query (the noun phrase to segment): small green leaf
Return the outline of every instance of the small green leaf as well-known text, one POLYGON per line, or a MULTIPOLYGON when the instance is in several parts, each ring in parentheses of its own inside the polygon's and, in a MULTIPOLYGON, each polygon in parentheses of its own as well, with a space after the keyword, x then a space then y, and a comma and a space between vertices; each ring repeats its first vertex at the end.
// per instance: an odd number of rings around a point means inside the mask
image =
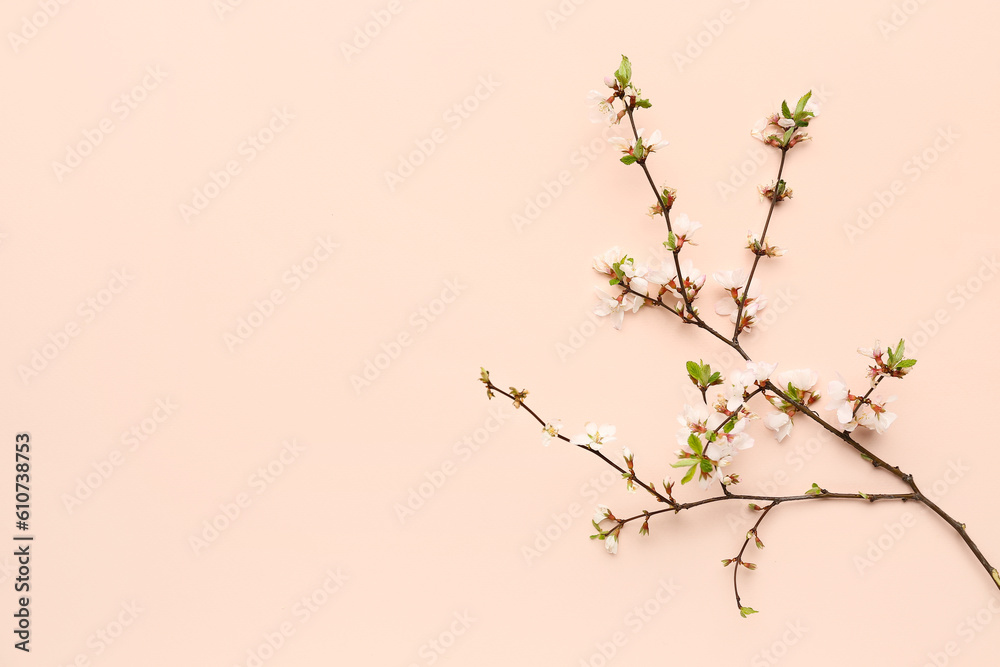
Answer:
POLYGON ((691 448, 696 454, 701 455, 703 451, 702 444, 700 440, 696 434, 690 433, 688 440, 688 444, 691 448))
POLYGON ((631 65, 629 59, 624 55, 622 55, 622 59, 619 69, 615 72, 615 76, 622 88, 628 85, 631 81, 632 71, 631 65))
POLYGON ((682 467, 693 466, 698 463, 698 459, 692 458, 684 458, 669 464, 673 467, 677 468, 682 467))
POLYGON ((713 466, 711 462, 703 458, 700 462, 700 467, 702 471, 707 474, 711 473, 713 470, 713 466))
POLYGON ((796 115, 801 114, 804 110, 805 106, 808 102, 812 94, 810 90, 798 100, 795 111, 796 115))
POLYGON ((636 102, 636 106, 643 108, 647 108, 647 109, 651 107, 651 102, 647 99, 638 99, 636 102))
POLYGON ((620 160, 623 164, 630 165, 638 161, 633 155, 625 155, 620 158, 620 160))
POLYGON ((781 107, 782 115, 786 118, 792 118, 792 114, 788 106, 786 101, 783 101, 781 107))
POLYGON ((815 483, 813 483, 810 489, 805 492, 806 495, 823 495, 823 490, 815 483))
POLYGON ((917 360, 913 359, 904 359, 895 366, 898 368, 906 368, 911 367, 917 363, 917 360))
POLYGON ((686 362, 686 367, 687 371, 693 382, 697 383, 700 378, 701 373, 699 364, 692 361, 686 362))
POLYGON ((692 465, 681 481, 682 485, 688 483, 693 478, 697 468, 696 466, 692 465))
POLYGON ((795 128, 793 127, 787 129, 784 134, 781 141, 782 145, 787 145, 795 130, 795 128))
POLYGON ((867 500, 869 500, 869 496, 866 494, 862 492, 858 492, 861 497, 867 500))
POLYGON ((740 611, 741 617, 746 618, 751 614, 755 614, 759 612, 749 607, 741 606, 740 611))

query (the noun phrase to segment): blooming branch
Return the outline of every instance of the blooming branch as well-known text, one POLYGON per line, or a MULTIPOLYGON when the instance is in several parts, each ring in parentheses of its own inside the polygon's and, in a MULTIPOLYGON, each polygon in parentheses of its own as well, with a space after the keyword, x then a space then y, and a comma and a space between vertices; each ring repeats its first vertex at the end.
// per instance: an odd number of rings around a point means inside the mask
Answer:
POLYGON ((761 258, 780 258, 786 251, 770 242, 768 232, 777 203, 789 200, 793 194, 783 176, 788 151, 811 137, 805 131, 819 112, 808 92, 793 107, 786 102, 756 125, 751 136, 780 151, 780 160, 774 182, 760 187, 761 196, 769 202, 761 233, 748 232, 746 247, 754 256, 748 273, 740 269, 713 272, 712 276, 726 296, 714 309, 733 323, 733 335, 725 335, 702 318, 696 305, 707 277, 680 255, 703 225, 682 214, 671 217, 678 190, 654 181, 647 162, 669 145, 657 129, 648 135, 636 125, 635 112, 652 106, 632 80, 632 65, 624 55, 618 69, 605 80, 606 92, 591 91, 592 118, 616 126, 627 116, 632 136, 610 138, 625 165, 638 165, 654 194, 654 204, 647 209, 650 216, 663 216, 670 259, 652 267, 616 247, 594 258, 594 269, 606 277, 617 294, 600 291, 596 314, 611 317, 615 329, 620 329, 626 314, 646 306, 665 309, 683 323, 702 329, 740 355, 746 367, 733 370, 725 378, 702 360, 686 362, 687 378, 698 388, 703 401, 682 408, 673 468, 684 469, 681 485, 696 481, 705 490, 717 479, 723 495, 683 503, 674 499, 674 482, 664 478, 661 491, 637 476, 633 452, 626 445, 621 452, 624 467, 602 452, 618 438, 615 426, 588 421, 582 434, 569 438, 561 434, 562 422, 546 422, 525 404, 527 390, 503 391, 492 382, 487 371, 480 372, 489 399, 500 393, 528 412, 541 425, 544 445, 558 439, 585 449, 619 471, 630 493, 641 487, 666 507, 619 519, 607 506, 599 506, 594 516, 595 536, 610 553, 617 553, 623 527, 641 518, 640 535, 648 535, 650 519, 658 514, 683 511, 711 503, 733 500, 751 500, 750 509, 761 512, 736 556, 722 560, 725 565, 735 564, 733 581, 737 606, 744 617, 758 612, 742 604, 737 582, 740 568, 757 569, 743 558, 751 539, 759 550, 764 547, 758 531, 765 517, 780 503, 813 500, 915 501, 927 507, 954 529, 1000 589, 1000 576, 968 534, 965 527, 921 492, 912 475, 887 462, 852 436, 858 425, 883 435, 897 418, 886 406, 896 397, 878 397, 874 392, 886 378, 903 379, 917 362, 906 357, 904 341, 883 350, 879 343, 858 351, 871 360, 866 374, 870 387, 863 393, 854 393, 841 375, 827 384, 827 407, 835 416, 828 422, 812 407, 822 398, 817 388, 818 374, 807 368, 777 371, 777 363, 753 360, 739 340, 742 333, 752 330, 758 313, 767 306, 767 297, 753 281, 761 258), (728 470, 738 454, 754 447, 749 423, 758 419, 780 442, 791 436, 797 416, 803 415, 859 453, 863 460, 901 480, 910 489, 903 493, 833 493, 814 483, 804 494, 787 496, 757 496, 732 491, 741 480, 728 470), (750 402, 758 396, 773 409, 760 416, 749 408, 750 402))

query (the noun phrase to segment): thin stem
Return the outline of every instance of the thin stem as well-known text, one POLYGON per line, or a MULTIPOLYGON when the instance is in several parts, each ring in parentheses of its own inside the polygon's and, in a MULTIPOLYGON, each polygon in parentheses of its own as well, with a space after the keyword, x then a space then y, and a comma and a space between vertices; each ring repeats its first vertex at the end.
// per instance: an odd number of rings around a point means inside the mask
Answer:
POLYGON ((686 503, 678 503, 672 507, 646 512, 619 521, 623 524, 645 517, 671 512, 675 513, 708 504, 732 500, 768 502, 788 502, 818 500, 863 500, 872 503, 883 500, 918 501, 917 494, 913 493, 886 493, 882 494, 842 493, 824 491, 818 494, 802 494, 786 496, 771 496, 747 494, 734 494, 715 496, 686 503))
POLYGON ((861 406, 866 403, 868 399, 875 389, 885 376, 880 375, 874 382, 871 387, 861 398, 857 403, 854 408, 852 412, 852 417, 856 416, 857 413, 861 406))
MULTIPOLYGON (((584 450, 592 453, 600 458, 625 476, 630 476, 635 483, 649 492, 661 502, 666 503, 672 506, 676 506, 676 502, 658 492, 653 484, 646 484, 637 476, 635 472, 624 469, 598 450, 589 447, 585 445, 574 445, 584 450)), ((520 405, 523 408, 544 427, 547 423, 521 400, 520 405)), ((488 388, 499 393, 514 401, 514 395, 504 391, 490 381, 488 388)), ((561 434, 557 434, 556 438, 572 444, 569 438, 561 434)))
MULTIPOLYGON (((685 309, 697 322, 702 322, 701 318, 694 310, 685 285, 685 279, 682 274, 679 259, 680 248, 675 248, 672 253, 678 289, 684 303, 685 309)), ((673 234, 669 213, 669 209, 665 206, 660 192, 657 188, 643 157, 638 163, 643 171, 656 199, 656 204, 660 208, 668 229, 668 233, 673 234)), ((627 113, 635 140, 638 140, 639 136, 634 119, 633 108, 630 106, 626 106, 627 113)))
POLYGON ((743 609, 738 588, 738 580, 739 567, 743 564, 742 557, 750 541, 751 534, 756 535, 759 526, 770 511, 782 501, 776 500, 764 508, 754 525, 747 534, 744 542, 738 554, 733 563, 734 567, 734 575, 733 580, 735 597, 737 606, 742 613, 743 609))
MULTIPOLYGON (((732 342, 737 343, 741 331, 741 320, 748 293, 757 267, 762 255, 756 252, 749 276, 744 287, 742 297, 739 301, 738 308, 732 342)), ((778 189, 782 174, 786 156, 789 149, 788 145, 781 147, 781 157, 776 179, 775 189, 771 197, 771 201, 760 238, 760 243, 764 244, 769 224, 778 199, 778 189)))

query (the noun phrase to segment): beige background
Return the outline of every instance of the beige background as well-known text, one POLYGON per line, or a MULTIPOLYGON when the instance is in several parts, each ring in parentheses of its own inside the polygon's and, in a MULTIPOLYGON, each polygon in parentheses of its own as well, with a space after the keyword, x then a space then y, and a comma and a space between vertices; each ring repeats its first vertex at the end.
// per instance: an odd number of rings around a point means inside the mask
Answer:
MULTIPOLYGON (((529 387, 531 406, 577 433, 586 420, 614 423, 648 479, 668 474, 677 415, 689 391, 682 362, 693 357, 732 367, 722 346, 654 311, 629 317, 622 332, 592 324, 592 255, 618 243, 644 258, 666 235, 643 215, 650 196, 638 170, 617 164, 582 102, 626 52, 653 106, 641 119, 672 142, 651 164, 655 177, 680 189, 678 208, 706 225, 690 255, 703 272, 748 265, 742 241, 764 216, 753 187, 774 177, 775 160, 747 135, 756 118, 812 87, 824 100, 812 143, 791 153, 786 174, 796 197, 776 214, 773 236, 790 254, 761 268, 760 283, 785 305, 745 341, 753 356, 863 383, 858 346, 907 336, 921 361, 909 378, 890 387, 899 421, 871 447, 930 487, 996 562, 1000 560, 995 504, 996 306, 996 213, 997 6, 986 2, 597 2, 431 3, 427 2, 297 3, 183 1, 153 3, 11 0, 2 11, 4 103, 0 264, 4 341, 3 475, 11 480, 14 433, 33 435, 32 653, 12 650, 13 558, 0 556, 5 643, 0 663, 51 665, 604 665, 666 660, 700 665, 993 664, 1000 636, 1000 594, 948 527, 918 505, 784 505, 763 524, 759 569, 742 578, 745 602, 763 613, 743 621, 733 607, 731 574, 718 561, 735 554, 752 517, 738 503, 656 520, 647 539, 629 531, 614 559, 589 540, 589 515, 598 499, 625 513, 647 507, 593 458, 565 447, 542 448, 535 422, 502 401, 487 402, 475 377, 485 364, 499 384, 529 387), (391 190, 385 176, 428 140, 436 149, 391 190), (53 166, 82 142, 98 144, 68 173, 53 166), (877 211, 895 187, 894 200, 857 236, 858 208, 877 211), (186 221, 196 190, 215 197, 186 221), (351 384, 371 362, 370 385, 351 384)), ((761 428, 757 446, 738 461, 746 491, 802 492, 814 481, 837 490, 898 491, 902 486, 801 421, 792 440, 779 445, 761 428)))

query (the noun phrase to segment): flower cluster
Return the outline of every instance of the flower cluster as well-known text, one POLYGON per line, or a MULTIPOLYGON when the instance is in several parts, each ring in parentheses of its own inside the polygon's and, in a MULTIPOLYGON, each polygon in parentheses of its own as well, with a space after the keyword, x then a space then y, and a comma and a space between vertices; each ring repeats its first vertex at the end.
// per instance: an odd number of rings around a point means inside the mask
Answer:
POLYGON ((812 94, 810 90, 799 99, 793 112, 789 107, 787 102, 783 101, 779 112, 772 113, 760 120, 753 128, 751 136, 769 145, 786 150, 801 142, 811 138, 802 130, 809 125, 810 120, 819 114, 818 106, 810 100, 812 94))
MULTIPOLYGON (((685 484, 696 477, 702 489, 706 489, 718 477, 719 469, 730 465, 737 453, 753 446, 754 440, 745 430, 749 416, 743 411, 732 413, 711 409, 706 405, 684 405, 684 415, 677 417, 682 426, 677 433, 677 441, 680 447, 675 453, 678 459, 671 467, 687 467, 687 471, 680 483, 685 484)), ((730 483, 734 482, 730 475, 730 483)))
POLYGON ((893 401, 896 397, 891 397, 884 399, 873 398, 869 396, 857 396, 851 393, 842 377, 838 376, 838 380, 830 381, 828 388, 830 401, 827 405, 826 409, 835 411, 837 420, 846 431, 853 431, 859 424, 880 434, 884 433, 895 420, 897 415, 886 410, 886 404, 893 401))
MULTIPOLYGON (((609 276, 610 285, 624 285, 631 291, 624 291, 615 298, 597 288, 599 302, 594 311, 599 316, 611 316, 615 328, 620 330, 624 316, 627 311, 637 312, 647 298, 661 300, 666 295, 678 299, 676 309, 678 313, 683 312, 685 295, 689 302, 694 301, 707 279, 689 260, 681 264, 682 280, 678 281, 676 269, 671 259, 664 260, 658 269, 653 269, 629 256, 618 247, 613 247, 600 256, 593 257, 593 267, 596 272, 609 276)), ((681 243, 688 242, 691 233, 700 227, 699 223, 689 221, 683 215, 685 236, 681 243)))
POLYGON ((780 442, 790 434, 794 425, 793 418, 798 409, 798 405, 809 407, 821 398, 821 394, 813 390, 818 380, 817 374, 809 369, 797 369, 780 373, 775 377, 774 384, 789 398, 795 403, 790 402, 779 396, 767 396, 768 400, 779 411, 770 413, 764 417, 763 422, 765 427, 775 432, 776 439, 780 442))
POLYGON ((574 436, 570 439, 570 444, 580 446, 597 451, 601 449, 603 445, 608 444, 616 440, 616 426, 604 424, 600 426, 593 422, 588 422, 585 426, 585 433, 574 436))
POLYGON ((871 358, 875 363, 869 366, 868 376, 874 388, 883 377, 901 378, 910 372, 917 361, 913 359, 906 359, 904 353, 905 341, 901 339, 895 350, 889 346, 885 352, 877 340, 873 348, 859 348, 858 352, 864 356, 871 358))
POLYGON ((720 286, 729 293, 730 299, 724 299, 716 303, 715 309, 717 314, 728 317, 733 324, 737 323, 738 312, 740 319, 738 331, 750 330, 756 322, 756 315, 767 306, 767 298, 761 294, 760 284, 753 284, 749 290, 745 289, 748 278, 745 272, 741 269, 716 272, 712 276, 720 286), (739 312, 741 300, 743 303, 742 313, 739 312))
POLYGON ((762 241, 751 231, 748 230, 746 248, 756 255, 771 257, 771 258, 783 256, 786 252, 786 250, 777 246, 772 246, 766 238, 762 241))
POLYGON ((638 129, 634 138, 610 137, 607 141, 624 154, 619 160, 627 165, 644 162, 649 155, 666 146, 670 143, 663 139, 660 130, 654 130, 647 140, 643 138, 644 129, 638 129))
POLYGON ((588 93, 587 99, 590 110, 590 120, 595 123, 607 123, 611 125, 618 124, 628 111, 638 107, 648 109, 651 105, 649 100, 643 98, 640 90, 632 84, 631 79, 632 70, 630 62, 627 57, 622 56, 622 62, 618 70, 611 76, 605 76, 604 83, 611 93, 592 90, 588 93))
MULTIPOLYGON (((658 189, 659 203, 649 207, 647 214, 652 218, 671 209, 677 197, 677 189, 664 185, 658 189)), ((697 226, 688 229, 688 234, 701 227, 700 223, 690 223, 697 226)), ((682 214, 683 218, 687 221, 687 216, 682 214)), ((663 244, 667 245, 668 241, 663 244)))

